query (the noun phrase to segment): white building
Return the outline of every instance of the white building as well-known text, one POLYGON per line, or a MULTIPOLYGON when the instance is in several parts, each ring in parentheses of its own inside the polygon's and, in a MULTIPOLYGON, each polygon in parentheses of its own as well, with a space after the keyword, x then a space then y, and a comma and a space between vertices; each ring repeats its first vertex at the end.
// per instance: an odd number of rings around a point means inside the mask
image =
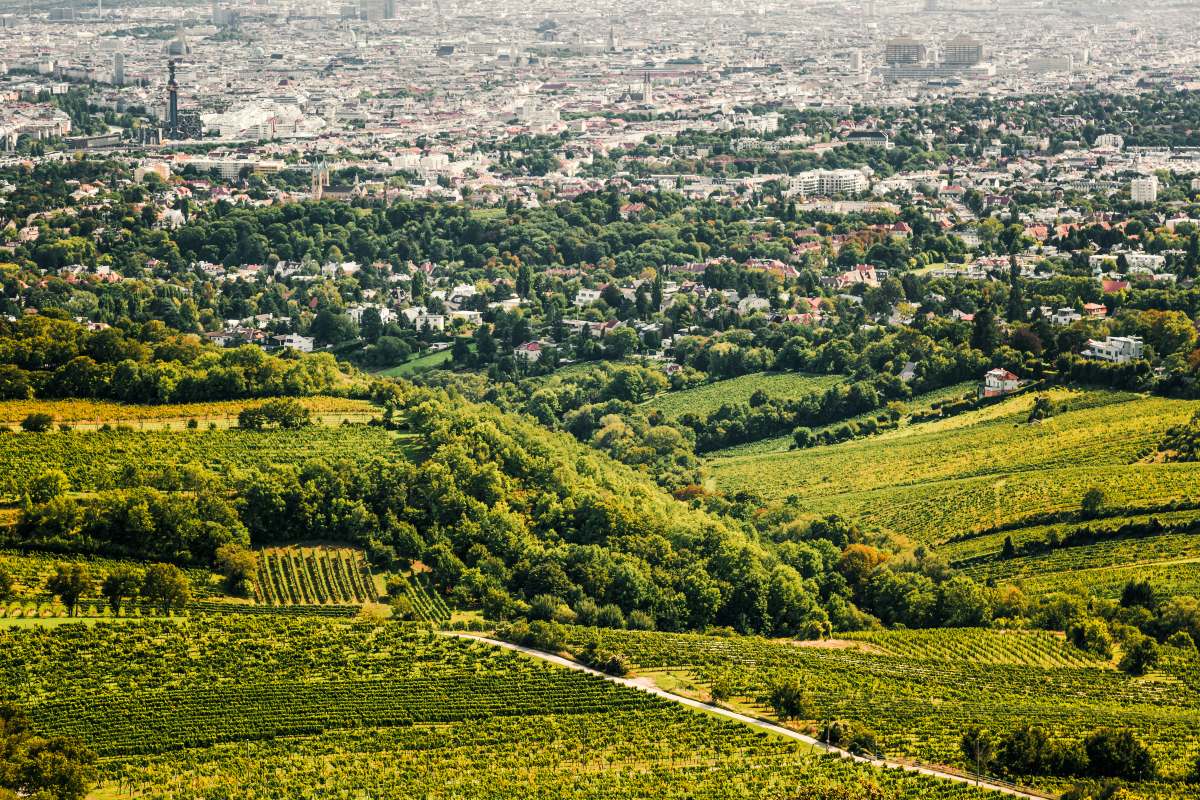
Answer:
POLYGON ((314 346, 314 338, 302 336, 295 334, 274 335, 273 340, 279 348, 290 348, 305 353, 312 353, 314 346))
POLYGON ((1158 197, 1159 182, 1157 176, 1152 175, 1144 177, 1138 178, 1131 181, 1131 198, 1134 203, 1143 204, 1148 204, 1156 202, 1158 197))
POLYGON ((984 378, 983 391, 983 397, 995 397, 1011 393, 1017 390, 1020 385, 1020 377, 1009 371, 1001 368, 997 368, 987 372, 984 378))
POLYGON ((579 289, 573 302, 576 307, 584 308, 593 304, 601 299, 601 291, 592 289, 579 289))
POLYGON ((1144 358, 1144 343, 1140 337, 1108 337, 1103 341, 1089 340, 1086 347, 1081 353, 1086 357, 1093 358, 1113 363, 1126 363, 1144 358))

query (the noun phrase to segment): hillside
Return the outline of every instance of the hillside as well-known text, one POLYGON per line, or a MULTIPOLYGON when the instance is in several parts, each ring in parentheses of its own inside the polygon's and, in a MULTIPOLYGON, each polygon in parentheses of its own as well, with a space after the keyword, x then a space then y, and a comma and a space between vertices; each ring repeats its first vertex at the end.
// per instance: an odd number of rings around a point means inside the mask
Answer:
POLYGON ((706 416, 726 404, 748 403, 755 392, 761 391, 774 398, 788 399, 813 391, 821 392, 845 379, 841 376, 807 375, 791 373, 760 373, 710 383, 692 388, 665 393, 644 404, 646 410, 657 410, 671 420, 688 413, 706 416))
POLYGON ((957 416, 838 445, 784 453, 771 453, 714 460, 709 466, 716 487, 729 492, 750 491, 771 501, 790 498, 816 514, 838 513, 932 544, 966 532, 1016 520, 1037 513, 1077 508, 1088 488, 1103 487, 1112 506, 1135 508, 1193 496, 1200 472, 1188 464, 1138 463, 1155 451, 1168 429, 1189 419, 1197 403, 1106 392, 1067 393, 1060 390, 1050 395, 1068 409, 1040 423, 1027 422, 1035 397, 1025 396, 957 416))
POLYGON ((313 621, 215 619, 17 632, 0 630, 0 645, 9 656, 0 667, 0 693, 20 693, 40 731, 77 736, 99 750, 101 784, 91 798, 117 797, 129 786, 161 800, 215 800, 233 795, 323 797, 322 785, 344 795, 501 798, 537 796, 547 798, 776 797, 783 787, 804 787, 805 797, 817 800, 898 800, 917 797, 972 798, 984 796, 968 787, 816 757, 804 746, 686 710, 646 694, 480 644, 435 635, 418 627, 313 621), (537 776, 536 794, 529 794, 530 775, 537 776))
MULTIPOLYGON (((872 732, 881 750, 889 756, 973 768, 960 752, 960 740, 971 726, 980 725, 999 735, 1029 724, 1043 726, 1055 740, 1078 739, 1107 725, 1132 730, 1147 743, 1163 777, 1183 777, 1200 752, 1194 747, 1200 732, 1197 651, 1170 648, 1158 670, 1139 680, 1117 671, 1109 660, 1083 653, 1053 634, 1040 631, 977 630, 876 632, 846 636, 832 642, 790 642, 750 638, 584 630, 576 628, 566 634, 576 649, 591 645, 627 656, 639 674, 673 690, 707 699, 716 689, 735 707, 777 718, 777 686, 798 686, 798 696, 786 706, 798 725, 818 729, 829 719, 846 720, 872 732)), ((1134 788, 1138 797, 1176 797, 1179 788, 1145 783, 1134 788)), ((1048 788, 1061 788, 1063 782, 1017 771, 1012 777, 1048 788)))

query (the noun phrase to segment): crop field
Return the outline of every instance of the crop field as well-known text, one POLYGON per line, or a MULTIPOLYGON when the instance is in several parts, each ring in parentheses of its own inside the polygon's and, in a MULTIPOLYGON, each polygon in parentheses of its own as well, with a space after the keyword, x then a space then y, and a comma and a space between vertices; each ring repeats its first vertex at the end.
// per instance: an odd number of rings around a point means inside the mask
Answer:
POLYGON ((369 566, 361 552, 351 548, 296 547, 292 548, 268 548, 257 552, 257 577, 255 592, 257 602, 274 606, 309 605, 352 605, 373 602, 379 598, 369 566))
POLYGON ((444 637, 418 627, 274 618, 211 618, 170 624, 150 622, 0 631, 0 648, 12 657, 0 661, 0 693, 22 696, 39 731, 75 735, 100 753, 103 784, 90 796, 95 800, 130 796, 179 800, 255 797, 592 798, 773 798, 796 792, 814 800, 885 800, 983 797, 972 788, 904 773, 874 771, 839 759, 814 756, 804 745, 686 710, 658 698, 483 644, 444 637))
MULTIPOLYGON (((791 434, 738 445, 710 453, 707 458, 712 461, 771 453, 783 453, 791 450, 793 443, 791 434)), ((973 392, 978 384, 974 382, 966 382, 915 396, 902 404, 904 414, 909 415, 921 411, 928 411, 935 404, 958 398, 973 392)), ((859 424, 875 419, 882 413, 882 409, 859 415, 832 425, 814 429, 815 434, 828 429, 835 429, 848 422, 859 424)), ((906 427, 911 423, 907 417, 900 422, 900 428, 906 427)))
POLYGON ((312 426, 303 429, 250 432, 238 430, 110 431, 59 433, 17 433, 0 435, 0 462, 7 466, 0 474, 0 497, 17 500, 25 485, 33 478, 52 468, 65 472, 73 489, 79 491, 119 488, 128 484, 124 476, 130 471, 196 464, 221 473, 233 468, 261 468, 276 464, 300 464, 310 460, 347 456, 363 459, 394 452, 395 442, 392 434, 382 428, 360 425, 328 427, 312 426))
POLYGON ((690 412, 703 417, 728 404, 747 403, 756 391, 761 390, 773 398, 793 398, 814 391, 821 392, 846 380, 842 375, 807 375, 795 373, 759 373, 702 385, 690 389, 662 394, 643 405, 645 411, 658 410, 668 418, 674 419, 690 412))
MULTIPOLYGON (((190 419, 202 424, 216 423, 220 428, 236 425, 239 411, 260 404, 262 400, 226 401, 188 404, 136 405, 96 400, 64 399, 62 400, 0 401, 0 426, 16 426, 28 415, 34 413, 51 414, 57 423, 68 424, 77 429, 91 429, 106 425, 125 425, 138 429, 154 430, 185 427, 190 419)), ((378 416, 379 409, 365 400, 323 396, 294 398, 309 411, 315 420, 328 424, 338 424, 345 418, 356 423, 378 416)))
POLYGON ((864 523, 909 536, 921 542, 939 542, 965 534, 1019 521, 1033 513, 1078 510, 1083 496, 1090 488, 1102 487, 1111 506, 1132 509, 1161 506, 1176 500, 1200 500, 1200 464, 1134 464, 1102 467, 1056 469, 937 482, 926 485, 895 487, 823 497, 802 498, 803 506, 816 514, 841 514, 864 523))
POLYGON ((703 688, 720 676, 732 687, 734 698, 765 714, 772 713, 764 701, 774 680, 796 678, 808 694, 813 723, 832 718, 856 720, 876 730, 887 755, 953 765, 961 762, 958 745, 965 728, 982 723, 993 730, 1006 731, 1032 721, 1049 729, 1053 735, 1078 737, 1106 725, 1131 729, 1148 744, 1167 776, 1182 776, 1200 752, 1200 667, 1196 653, 1167 647, 1158 672, 1134 679, 1046 632, 959 630, 907 631, 853 635, 844 643, 817 647, 753 638, 608 631, 599 633, 575 628, 579 644, 594 638, 607 650, 626 654, 641 673, 677 675, 703 688))
POLYGON ((838 513, 928 542, 936 542, 1040 512, 1076 508, 1088 488, 1103 487, 1111 504, 1133 508, 1200 496, 1200 465, 1137 463, 1154 450, 1168 428, 1188 419, 1200 404, 1103 392, 1071 397, 1072 410, 1033 425, 1025 422, 1033 397, 1023 397, 945 420, 907 427, 870 439, 794 452, 734 458, 713 462, 709 467, 718 487, 727 491, 751 491, 774 501, 791 497, 815 513, 838 513))

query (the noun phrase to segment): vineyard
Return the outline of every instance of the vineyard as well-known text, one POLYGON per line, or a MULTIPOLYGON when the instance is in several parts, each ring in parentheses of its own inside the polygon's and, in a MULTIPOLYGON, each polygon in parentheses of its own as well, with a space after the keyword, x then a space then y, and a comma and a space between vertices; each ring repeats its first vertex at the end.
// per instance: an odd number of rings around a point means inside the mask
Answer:
POLYGON ((360 551, 348 548, 265 548, 257 553, 257 576, 255 592, 257 602, 274 606, 305 605, 359 605, 378 600, 379 593, 367 562, 360 551))
POLYGON ((1056 635, 1039 631, 955 630, 875 632, 848 636, 844 642, 818 647, 753 638, 587 630, 578 627, 572 636, 578 647, 592 640, 605 650, 626 654, 641 673, 697 686, 701 696, 718 677, 732 688, 733 696, 759 714, 772 713, 764 701, 774 681, 795 678, 806 691, 812 722, 833 718, 855 720, 875 729, 887 755, 914 758, 927 763, 959 763, 958 742, 968 726, 982 723, 994 730, 1008 730, 1034 720, 1057 736, 1078 736, 1105 725, 1131 729, 1147 743, 1167 775, 1182 776, 1200 753, 1200 666, 1196 652, 1169 648, 1159 671, 1137 680, 1114 669, 1111 664, 1074 649, 1056 635))
POLYGON ((74 490, 97 490, 127 486, 130 474, 142 470, 196 464, 224 473, 232 469, 261 468, 276 464, 294 464, 351 454, 360 460, 395 452, 394 436, 382 428, 360 425, 330 427, 312 426, 300 430, 249 432, 239 430, 125 431, 101 431, 86 433, 21 433, 0 435, 0 463, 7 465, 0 477, 0 496, 16 500, 30 480, 50 469, 63 470, 74 490))
POLYGON ((814 756, 801 744, 681 708, 652 696, 482 644, 444 637, 416 627, 269 618, 214 618, 179 622, 64 627, 20 632, 0 630, 0 693, 23 696, 40 731, 75 735, 100 752, 103 784, 93 798, 136 796, 166 800, 216 800, 232 797, 344 798, 348 797, 499 798, 773 798, 795 794, 815 800, 885 800, 983 797, 970 787, 894 771, 877 771, 834 758, 814 756))
POLYGON ((662 394, 646 403, 644 409, 660 411, 666 418, 675 419, 689 412, 704 417, 719 409, 722 405, 748 403, 754 393, 761 390, 771 397, 779 399, 792 399, 810 392, 821 392, 844 381, 844 377, 837 375, 806 375, 794 373, 759 373, 706 384, 689 389, 662 394))
POLYGON ((1011 475, 1051 469, 1092 467, 1133 464, 1154 451, 1168 428, 1190 418, 1199 404, 1179 401, 1099 393, 1076 400, 1084 406, 1038 424, 1025 423, 1034 398, 1024 397, 945 420, 912 426, 870 439, 788 453, 732 459, 712 465, 719 486, 731 491, 750 489, 777 499, 791 494, 825 496, 987 476, 1011 475), (1106 398, 1113 402, 1091 405, 1106 398))
MULTIPOLYGON (((226 401, 201 403, 152 405, 135 405, 106 401, 74 399, 56 400, 0 400, 0 426, 15 426, 32 413, 50 414, 59 423, 82 429, 96 428, 105 425, 125 425, 139 429, 159 429, 185 426, 192 419, 207 426, 210 422, 224 428, 236 425, 239 411, 260 404, 260 400, 226 401)), ((295 398, 299 403, 309 411, 314 419, 329 424, 336 424, 345 419, 355 422, 364 422, 379 415, 378 409, 365 400, 323 396, 295 398)))

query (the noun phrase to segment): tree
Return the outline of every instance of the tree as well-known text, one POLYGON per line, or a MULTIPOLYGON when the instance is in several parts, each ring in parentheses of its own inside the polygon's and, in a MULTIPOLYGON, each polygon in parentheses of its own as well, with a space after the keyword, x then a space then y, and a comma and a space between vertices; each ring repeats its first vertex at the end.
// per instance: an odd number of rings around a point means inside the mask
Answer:
POLYGON ((1141 637, 1127 649, 1119 664, 1120 669, 1130 675, 1139 676, 1144 675, 1158 663, 1159 657, 1159 649, 1157 644, 1151 637, 1141 637))
POLYGON ((216 567, 226 579, 229 590, 233 593, 239 595, 246 595, 250 593, 257 578, 257 559, 255 553, 248 548, 236 543, 227 543, 216 550, 216 567))
POLYGON ((73 617, 80 598, 93 590, 94 585, 90 572, 86 566, 79 564, 58 564, 55 573, 47 582, 47 590, 58 596, 67 608, 69 616, 73 617))
POLYGON ((960 743, 961 751, 972 767, 977 775, 984 776, 996 759, 996 742, 991 732, 972 725, 964 734, 960 743))
POLYGON ((1152 779, 1157 772, 1152 756, 1146 746, 1129 731, 1103 728, 1086 737, 1084 745, 1088 758, 1088 769, 1094 776, 1120 778, 1132 781, 1140 781, 1152 779))
POLYGON ((14 587, 14 580, 10 573, 0 566, 0 600, 6 600, 12 596, 14 587))
POLYGON ((768 697, 768 701, 778 717, 783 720, 811 719, 816 715, 811 707, 811 702, 804 688, 796 677, 792 676, 777 679, 771 684, 768 697))
POLYGON ((377 342, 383 331, 383 325, 381 315, 377 307, 371 306, 363 311, 360 323, 360 331, 362 338, 371 343, 377 342))
POLYGON ((281 429, 300 429, 311 423, 310 411, 299 401, 288 397, 269 400, 257 407, 243 409, 238 416, 238 427, 249 430, 262 430, 267 427, 276 426, 281 429))
POLYGON ((796 428, 793 432, 793 442, 796 449, 806 449, 812 446, 815 440, 815 436, 810 428, 802 426, 796 428))
POLYGON ((985 305, 975 313, 971 338, 971 346, 975 349, 982 351, 985 355, 991 355, 996 349, 999 343, 999 331, 994 312, 990 305, 985 305))
POLYGON ((628 326, 622 326, 612 331, 604 340, 604 351, 607 358, 619 360, 636 351, 640 342, 636 332, 628 326))
POLYGON ((49 431, 53 426, 55 419, 51 414, 36 412, 28 415, 23 419, 20 425, 24 431, 32 433, 43 433, 49 431))
POLYGON ((1088 518, 1093 518, 1097 516, 1104 505, 1106 498, 1104 491, 1098 487, 1093 487, 1086 492, 1081 501, 1081 511, 1084 516, 1088 518))
POLYGON ((988 624, 992 615, 990 599, 986 587, 963 575, 958 575, 944 582, 939 588, 939 612, 943 624, 948 627, 978 627, 988 624))
POLYGON ((50 470, 40 474, 29 482, 26 488, 30 501, 39 506, 67 493, 70 487, 68 477, 60 470, 50 470))
POLYGON ((123 599, 135 597, 142 582, 142 575, 135 569, 131 567, 118 567, 107 575, 101 587, 101 593, 107 601, 114 615, 119 616, 123 599))
POLYGON ((141 592, 143 596, 161 610, 163 615, 168 615, 172 609, 182 609, 191 598, 190 583, 185 573, 176 566, 169 564, 154 564, 147 568, 142 585, 141 592))
POLYGON ((73 739, 62 738, 46 739, 34 734, 28 717, 16 705, 0 703, 0 798, 31 798, 35 800, 83 800, 96 778, 95 768, 96 754, 73 739))

